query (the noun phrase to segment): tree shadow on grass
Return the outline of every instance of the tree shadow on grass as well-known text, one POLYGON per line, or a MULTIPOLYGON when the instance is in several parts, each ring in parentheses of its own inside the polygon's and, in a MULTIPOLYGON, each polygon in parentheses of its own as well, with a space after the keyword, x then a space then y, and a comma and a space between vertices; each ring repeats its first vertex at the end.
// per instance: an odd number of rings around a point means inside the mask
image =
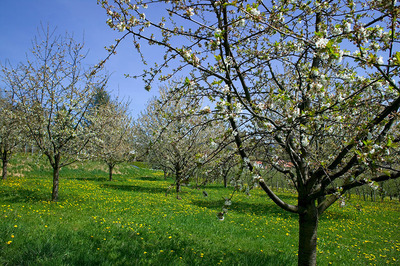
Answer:
MULTIPOLYGON (((135 232, 126 232, 122 230, 113 231, 113 237, 117 239, 126 239, 130 241, 125 241, 126 245, 118 245, 114 247, 114 251, 120 255, 112 261, 108 260, 113 264, 125 264, 123 258, 138 258, 140 262, 135 265, 153 265, 157 264, 162 265, 217 265, 223 260, 226 265, 294 265, 297 260, 295 256, 289 256, 285 253, 277 250, 264 252, 256 250, 250 250, 236 251, 228 248, 222 244, 216 244, 214 249, 210 249, 209 244, 215 241, 222 241, 218 238, 209 240, 205 239, 200 243, 192 238, 183 237, 184 234, 174 235, 171 239, 167 238, 168 235, 161 234, 156 238, 151 233, 144 231, 140 231, 140 235, 135 232), (200 256, 203 249, 205 254, 200 256), (142 255, 146 253, 150 255, 142 255)), ((100 245, 103 239, 99 239, 100 245)), ((109 257, 104 259, 111 259, 109 257)), ((130 261, 128 265, 132 264, 130 261)))
POLYGON ((105 177, 99 176, 95 177, 72 177, 67 179, 70 179, 80 181, 90 181, 101 182, 105 182, 109 180, 109 178, 104 176, 105 177))
MULTIPOLYGON (((264 203, 250 203, 235 201, 233 199, 231 207, 230 205, 228 209, 233 211, 241 213, 245 213, 257 215, 278 215, 283 218, 293 218, 297 216, 296 214, 287 212, 283 210, 275 204, 271 203, 266 204, 264 203)), ((216 210, 217 212, 222 210, 221 209, 224 205, 224 200, 209 201, 203 200, 194 200, 193 204, 198 206, 216 210)))
POLYGON ((166 188, 156 187, 147 187, 132 185, 123 185, 115 184, 109 183, 111 184, 104 184, 100 187, 123 191, 140 192, 148 193, 161 194, 161 193, 165 194, 167 190, 166 188))
POLYGON ((1 192, 1 197, 3 202, 16 203, 39 202, 42 201, 49 201, 50 199, 50 194, 39 193, 39 192, 33 190, 25 189, 15 189, 17 190, 9 191, 5 191, 1 192))
POLYGON ((254 250, 233 251, 217 244, 212 251, 208 246, 193 242, 194 240, 180 237, 169 239, 165 236, 155 237, 146 232, 137 233, 120 228, 113 228, 113 234, 107 236, 107 240, 102 236, 98 236, 92 232, 95 228, 88 225, 90 230, 74 231, 62 228, 56 232, 47 233, 47 237, 51 237, 51 241, 46 241, 43 237, 33 238, 25 238, 17 256, 0 258, 0 262, 6 262, 12 265, 34 265, 38 264, 53 265, 156 265, 216 265, 223 261, 225 265, 294 265, 297 257, 273 250, 265 253, 254 250), (203 249, 205 254, 200 256, 203 249))
MULTIPOLYGON (((67 179, 71 179, 81 181, 87 181, 104 182, 108 182, 109 178, 108 173, 104 172, 100 174, 95 175, 97 176, 89 175, 84 175, 77 177, 70 177, 67 179)), ((164 181, 164 180, 157 177, 147 176, 142 176, 140 177, 134 177, 133 179, 137 180, 148 181, 164 181)), ((114 174, 113 177, 113 181, 111 182, 120 181, 126 181, 131 178, 131 177, 120 174, 114 174)))
MULTIPOLYGON (((272 215, 281 217, 286 219, 289 218, 297 219, 297 214, 286 211, 282 209, 274 203, 251 203, 236 201, 233 200, 231 206, 229 206, 229 210, 236 211, 234 212, 242 213, 258 215, 272 215)), ((215 210, 217 212, 221 211, 221 209, 224 205, 224 200, 209 201, 205 200, 195 200, 191 203, 200 207, 204 207, 215 210)), ((325 213, 319 218, 322 220, 332 220, 353 219, 353 216, 350 214, 334 211, 328 210, 329 214, 329 218, 325 213)))
POLYGON ((142 176, 140 177, 139 177, 134 178, 138 180, 149 181, 160 181, 160 178, 158 177, 146 176, 142 176))

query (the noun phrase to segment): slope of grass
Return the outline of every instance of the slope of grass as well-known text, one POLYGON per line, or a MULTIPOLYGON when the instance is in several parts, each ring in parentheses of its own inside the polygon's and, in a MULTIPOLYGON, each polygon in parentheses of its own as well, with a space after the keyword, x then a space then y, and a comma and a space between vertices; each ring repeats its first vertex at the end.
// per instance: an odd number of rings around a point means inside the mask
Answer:
MULTIPOLYGON (((51 191, 51 171, 42 159, 16 157, 12 163, 10 179, 0 182, 0 265, 30 264, 51 265, 224 265, 293 265, 297 263, 297 245, 298 233, 297 216, 283 211, 274 205, 261 190, 254 190, 251 197, 238 193, 224 221, 219 221, 216 216, 231 190, 215 184, 206 189, 209 196, 204 198, 201 190, 183 186, 182 200, 177 200, 174 194, 166 194, 167 187, 171 185, 171 180, 165 181, 161 172, 136 167, 126 164, 117 167, 114 182, 107 182, 107 168, 96 162, 81 163, 62 169, 60 187, 60 202, 49 202, 51 191)), ((369 265, 398 264, 400 259, 400 204, 395 202, 371 203, 352 200, 344 209, 335 205, 321 218, 319 230, 318 265, 369 265)), ((291 203, 297 200, 293 194, 279 194, 291 203)))

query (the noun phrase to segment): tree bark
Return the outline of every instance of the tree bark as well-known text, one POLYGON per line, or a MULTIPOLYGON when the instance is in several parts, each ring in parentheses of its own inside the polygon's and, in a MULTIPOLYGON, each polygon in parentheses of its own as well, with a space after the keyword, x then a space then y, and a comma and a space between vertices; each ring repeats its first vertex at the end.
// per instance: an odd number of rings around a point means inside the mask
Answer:
POLYGON ((177 199, 180 199, 179 194, 179 193, 181 189, 181 168, 179 164, 176 164, 175 167, 176 186, 177 199))
POLYGON ((312 266, 316 265, 317 237, 317 232, 319 216, 317 207, 316 207, 314 201, 306 206, 305 211, 299 214, 299 236, 298 259, 298 265, 305 266, 312 266))
POLYGON ((58 166, 53 168, 53 184, 52 197, 52 201, 58 201, 59 189, 59 173, 60 169, 58 166))
POLYGON ((109 181, 112 181, 113 174, 113 170, 114 166, 109 164, 108 167, 109 165, 109 181))
POLYGON ((176 183, 176 195, 177 199, 182 199, 179 197, 179 193, 181 189, 181 181, 179 178, 176 183))
POLYGON ((223 179, 224 187, 227 188, 227 175, 224 175, 223 179))
POLYGON ((5 180, 7 179, 7 172, 8 160, 3 158, 2 174, 2 179, 5 180))
POLYGON ((58 201, 59 191, 59 180, 60 162, 60 155, 56 155, 54 158, 53 173, 53 182, 52 197, 52 201, 58 201))

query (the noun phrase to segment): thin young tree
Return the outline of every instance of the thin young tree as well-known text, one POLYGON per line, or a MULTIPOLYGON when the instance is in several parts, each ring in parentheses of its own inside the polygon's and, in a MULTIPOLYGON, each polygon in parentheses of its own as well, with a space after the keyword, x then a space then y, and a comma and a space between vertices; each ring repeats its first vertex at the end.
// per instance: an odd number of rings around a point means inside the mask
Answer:
POLYGON ((92 135, 86 115, 92 98, 94 88, 105 86, 105 78, 95 75, 91 69, 85 69, 83 64, 86 54, 83 44, 75 41, 68 33, 63 36, 42 26, 37 35, 33 40, 33 45, 26 62, 21 63, 14 67, 9 64, 2 66, 3 78, 9 90, 14 94, 20 117, 29 135, 33 140, 35 144, 48 159, 53 169, 53 177, 52 200, 57 201, 59 197, 59 174, 61 168, 78 160, 84 155, 84 149, 92 135))
POLYGON ((193 178, 196 168, 207 160, 207 157, 212 151, 208 145, 213 134, 211 125, 206 122, 203 115, 192 115, 200 110, 199 100, 189 101, 174 98, 174 94, 165 87, 160 90, 160 97, 154 99, 148 103, 147 111, 142 113, 137 122, 136 127, 136 134, 140 135, 136 140, 141 140, 141 150, 146 152, 146 158, 153 167, 164 170, 165 174, 169 174, 175 178, 175 189, 178 199, 181 189, 181 185, 188 182, 193 178))
POLYGON ((148 58, 141 49, 143 44, 155 45, 164 52, 162 60, 145 70, 143 78, 149 89, 156 79, 165 80, 179 72, 188 73, 185 86, 176 91, 186 97, 208 97, 215 107, 213 113, 230 123, 230 131, 234 136, 239 154, 249 170, 254 173, 254 179, 274 202, 284 210, 298 214, 299 221, 298 265, 316 265, 317 230, 319 217, 349 189, 367 184, 374 188, 377 182, 400 177, 398 161, 400 89, 398 81, 400 64, 399 33, 399 21, 400 7, 396 1, 365 0, 307 1, 200 1, 149 1, 145 3, 137 1, 103 1, 99 2, 107 12, 110 28, 121 32, 121 38, 109 50, 114 53, 119 43, 128 37, 132 37, 135 48, 143 52, 144 58, 148 58), (297 192, 297 204, 293 205, 286 202, 273 192, 253 164, 263 152, 263 161, 286 176, 297 192), (166 14, 157 21, 145 14, 157 9, 158 14, 166 14), (280 162, 290 162, 293 167, 287 167, 280 162))
POLYGON ((99 159, 107 164, 109 171, 109 181, 112 181, 113 177, 113 171, 115 166, 120 163, 132 160, 134 158, 135 154, 133 147, 133 123, 128 111, 128 103, 121 103, 117 99, 113 100, 108 100, 107 102, 98 104, 91 119, 93 131, 96 133, 91 143, 93 156, 99 159))

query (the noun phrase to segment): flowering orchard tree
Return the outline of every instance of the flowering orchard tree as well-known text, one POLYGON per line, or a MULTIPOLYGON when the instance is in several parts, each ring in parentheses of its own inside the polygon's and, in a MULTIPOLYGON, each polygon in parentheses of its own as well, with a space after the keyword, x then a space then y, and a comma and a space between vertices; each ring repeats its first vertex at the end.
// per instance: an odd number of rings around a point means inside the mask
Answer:
POLYGON ((400 177, 398 161, 400 89, 398 84, 400 62, 399 39, 399 4, 394 0, 344 0, 328 1, 318 0, 305 2, 293 0, 257 1, 224 0, 218 1, 108 1, 99 1, 107 13, 109 27, 121 32, 121 38, 109 50, 114 53, 120 41, 132 37, 135 48, 143 52, 143 58, 147 58, 142 44, 155 45, 164 50, 164 56, 152 67, 147 68, 142 75, 148 89, 157 77, 163 81, 178 72, 187 74, 185 85, 178 92, 187 97, 206 97, 214 103, 211 112, 217 117, 229 122, 240 156, 254 174, 254 179, 274 202, 284 210, 299 214, 299 240, 298 265, 316 265, 317 230, 319 217, 349 189, 367 184, 376 188, 377 182, 400 177), (260 159, 285 175, 294 185, 298 195, 297 205, 286 203, 273 192, 253 165, 252 161, 260 159), (282 167, 282 161, 291 163, 292 167, 282 167), (161 15, 154 21, 151 11, 161 15), (257 149, 251 149, 251 145, 257 145, 257 149))
POLYGON ((7 175, 7 169, 8 163, 16 147, 23 142, 24 138, 23 128, 20 120, 16 112, 16 108, 9 97, 0 97, 0 118, 1 116, 0 125, 0 155, 2 162, 2 179, 6 181, 7 175))
POLYGON ((133 159, 134 155, 133 144, 133 136, 132 119, 128 113, 128 104, 119 103, 117 99, 113 101, 109 101, 103 104, 99 104, 96 108, 95 113, 91 116, 92 128, 95 134, 95 136, 91 142, 92 152, 95 157, 103 161, 108 165, 109 171, 109 181, 112 181, 114 167, 118 164, 133 159))
POLYGON ((105 86, 104 79, 98 79, 91 70, 84 70, 82 63, 85 58, 83 45, 74 41, 69 35, 59 36, 48 30, 42 29, 42 35, 38 35, 34 40, 31 52, 31 58, 15 67, 7 66, 2 67, 4 81, 8 85, 8 89, 15 95, 20 117, 30 136, 40 149, 47 157, 53 169, 53 179, 52 200, 57 202, 59 191, 59 169, 78 160, 83 156, 83 150, 92 135, 85 116, 90 105, 94 87, 105 86))
POLYGON ((142 113, 135 125, 136 135, 135 139, 139 141, 142 147, 137 149, 146 153, 146 157, 150 164, 161 169, 174 176, 176 192, 178 199, 182 183, 188 182, 195 174, 195 170, 199 167, 212 159, 207 157, 212 153, 213 149, 209 147, 210 140, 217 129, 217 125, 210 122, 202 115, 196 114, 199 110, 200 105, 198 100, 192 101, 187 101, 183 99, 177 99, 166 89, 160 89, 160 99, 156 98, 149 102, 146 112, 142 113))

